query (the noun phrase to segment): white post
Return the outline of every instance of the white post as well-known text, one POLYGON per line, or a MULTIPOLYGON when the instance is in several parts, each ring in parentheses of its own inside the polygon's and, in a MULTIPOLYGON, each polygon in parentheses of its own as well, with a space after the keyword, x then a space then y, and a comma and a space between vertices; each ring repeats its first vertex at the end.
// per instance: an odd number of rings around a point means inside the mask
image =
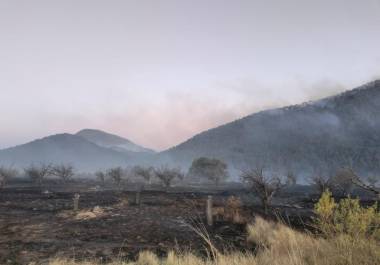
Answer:
POLYGON ((136 205, 140 205, 141 197, 141 192, 139 191, 137 191, 135 195, 135 203, 136 205))
POLYGON ((212 226, 213 224, 213 220, 212 209, 213 205, 212 201, 212 197, 210 194, 207 199, 206 212, 207 222, 208 226, 212 226))
POLYGON ((74 199, 74 211, 78 211, 79 207, 79 202, 80 194, 76 193, 74 196, 73 201, 74 199))

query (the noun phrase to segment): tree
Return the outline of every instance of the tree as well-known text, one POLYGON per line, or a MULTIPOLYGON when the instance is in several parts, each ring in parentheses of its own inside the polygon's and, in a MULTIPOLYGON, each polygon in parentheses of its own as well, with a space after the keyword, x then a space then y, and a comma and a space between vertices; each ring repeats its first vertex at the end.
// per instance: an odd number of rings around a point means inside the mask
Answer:
POLYGON ((379 178, 375 176, 372 175, 367 177, 367 181, 369 185, 369 186, 376 187, 376 185, 379 181, 379 178))
POLYGON ((356 174, 356 172, 351 168, 353 167, 347 167, 346 169, 350 177, 353 184, 361 188, 371 192, 375 194, 376 195, 378 200, 380 200, 380 189, 377 187, 370 184, 366 184, 361 178, 361 177, 356 174))
POLYGON ((183 174, 179 168, 170 168, 167 166, 161 166, 161 167, 154 170, 154 173, 157 178, 160 179, 163 184, 166 188, 169 188, 170 187, 173 180, 176 179, 183 179, 183 174))
POLYGON ((275 194, 279 191, 284 187, 280 178, 275 176, 264 176, 264 167, 258 167, 256 168, 247 170, 242 172, 241 177, 242 181, 247 184, 252 191, 260 198, 262 205, 266 214, 268 213, 268 209, 275 194))
POLYGON ((28 167, 24 169, 26 176, 30 177, 32 181, 38 184, 38 186, 42 186, 43 181, 47 176, 51 174, 51 170, 52 168, 50 164, 43 164, 43 163, 37 166, 32 164, 28 167))
POLYGON ((1 166, 0 169, 0 189, 3 188, 8 180, 15 177, 18 173, 18 171, 14 169, 1 166))
POLYGON ((140 166, 136 166, 132 168, 132 171, 135 176, 143 178, 148 184, 151 184, 151 181, 154 175, 154 171, 153 167, 146 167, 140 166))
POLYGON ((105 185, 106 175, 107 174, 102 171, 98 171, 96 172, 95 173, 96 178, 97 176, 98 181, 100 181, 103 186, 105 185))
POLYGON ((124 175, 123 169, 120 167, 114 167, 116 168, 112 168, 107 171, 107 174, 113 181, 117 186, 120 186, 120 184, 124 175))
POLYGON ((60 178, 65 183, 69 181, 75 174, 74 169, 74 167, 70 165, 66 165, 62 164, 61 165, 57 165, 52 168, 51 173, 51 174, 60 178))
POLYGON ((311 184, 315 186, 317 188, 319 195, 321 195, 327 190, 331 190, 332 188, 332 178, 329 176, 321 174, 316 174, 311 177, 311 184))
POLYGON ((205 157, 201 157, 199 158, 194 160, 189 170, 189 175, 190 177, 201 178, 206 178, 213 182, 217 187, 221 181, 227 178, 228 178, 227 165, 227 164, 222 161, 218 159, 213 159, 205 157))
POLYGON ((292 171, 288 171, 287 175, 286 176, 286 185, 290 187, 295 186, 297 183, 297 177, 292 171))
POLYGON ((351 172, 344 168, 339 170, 338 170, 336 174, 331 180, 331 190, 332 192, 340 195, 345 197, 349 196, 352 190, 353 182, 352 184, 351 176, 351 172))

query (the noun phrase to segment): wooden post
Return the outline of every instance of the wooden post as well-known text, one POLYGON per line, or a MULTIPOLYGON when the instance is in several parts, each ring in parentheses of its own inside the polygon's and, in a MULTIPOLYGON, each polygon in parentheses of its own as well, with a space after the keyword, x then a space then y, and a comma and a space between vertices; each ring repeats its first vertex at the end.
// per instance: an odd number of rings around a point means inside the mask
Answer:
POLYGON ((137 191, 135 195, 135 203, 136 205, 140 205, 141 201, 141 192, 139 191, 137 191))
POLYGON ((207 222, 208 226, 213 226, 213 222, 212 207, 213 207, 212 202, 212 197, 210 194, 207 199, 206 212, 207 222))
POLYGON ((76 193, 74 196, 73 200, 74 202, 74 211, 78 211, 79 207, 79 202, 80 194, 76 193))

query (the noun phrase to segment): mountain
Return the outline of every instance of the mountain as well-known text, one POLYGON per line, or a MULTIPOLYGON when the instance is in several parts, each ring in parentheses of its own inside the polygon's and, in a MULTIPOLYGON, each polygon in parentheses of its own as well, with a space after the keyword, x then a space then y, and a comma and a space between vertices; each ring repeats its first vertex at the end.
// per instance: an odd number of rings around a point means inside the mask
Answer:
POLYGON ((138 145, 134 143, 129 140, 116 135, 110 134, 103 131, 91 129, 84 129, 75 134, 78 136, 80 136, 93 143, 99 146, 115 150, 121 152, 141 152, 154 153, 154 151, 138 145))
POLYGON ((364 174, 380 174, 380 79, 339 95, 298 105, 259 112, 216 128, 201 133, 181 144, 161 153, 160 160, 177 164, 188 167, 193 159, 202 156, 219 158, 225 160, 233 171, 237 172, 245 168, 259 165, 278 171, 292 171, 304 176, 313 172, 332 171, 339 167, 350 165, 364 174))
POLYGON ((126 153, 126 152, 121 153, 111 149, 102 147, 93 143, 78 135, 64 134, 57 134, 33 141, 29 143, 6 149, 0 150, 0 160, 2 164, 14 166, 20 168, 30 165, 32 163, 68 163, 74 165, 78 170, 89 171, 93 171, 102 168, 106 168, 114 166, 124 166, 130 161, 136 158, 133 152, 126 153))
POLYGON ((303 104, 259 112, 199 134, 181 144, 163 152, 157 153, 118 136, 95 130, 86 129, 74 134, 61 134, 50 136, 11 148, 0 150, 0 164, 24 167, 34 162, 71 163, 79 170, 88 171, 115 166, 123 166, 139 164, 147 164, 160 165, 165 164, 182 166, 186 170, 194 159, 203 156, 219 158, 228 163, 230 172, 235 176, 242 169, 259 165, 277 172, 291 171, 299 175, 306 176, 314 172, 330 173, 342 166, 352 166, 362 174, 380 174, 380 79, 338 95, 303 104))

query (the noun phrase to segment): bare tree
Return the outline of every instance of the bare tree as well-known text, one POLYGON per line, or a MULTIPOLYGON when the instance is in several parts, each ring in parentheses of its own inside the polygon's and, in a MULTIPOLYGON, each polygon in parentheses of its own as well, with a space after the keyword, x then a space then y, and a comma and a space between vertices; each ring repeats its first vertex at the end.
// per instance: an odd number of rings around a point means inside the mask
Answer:
POLYGON ((286 185, 290 187, 295 186, 297 183, 297 176, 292 172, 294 171, 288 171, 286 177, 286 185))
POLYGON ((247 170, 242 172, 241 177, 242 181, 247 184, 252 191, 260 198, 262 205, 266 214, 268 213, 268 209, 271 204, 271 202, 276 193, 281 190, 284 186, 280 178, 275 176, 271 176, 269 177, 264 175, 264 167, 258 167, 256 168, 247 170))
POLYGON ((124 175, 123 169, 120 167, 114 167, 116 168, 112 168, 107 171, 107 174, 118 187, 120 187, 120 184, 124 175))
POLYGON ((18 171, 12 168, 9 168, 2 166, 0 168, 0 189, 3 188, 8 180, 15 177, 18 173, 18 171))
POLYGON ((194 160, 189 170, 189 176, 191 177, 200 178, 204 177, 215 183, 216 186, 218 186, 220 182, 228 177, 227 164, 222 161, 218 159, 213 159, 205 157, 201 157, 199 158, 194 160))
POLYGON ((372 175, 367 177, 367 181, 369 185, 369 186, 376 187, 376 185, 380 180, 378 177, 372 175))
POLYGON ((33 164, 28 167, 24 169, 25 173, 26 176, 30 177, 32 181, 36 183, 40 186, 42 186, 43 181, 47 176, 51 174, 51 170, 52 168, 50 164, 43 164, 43 163, 39 165, 33 165, 33 164))
POLYGON ((380 200, 380 188, 379 188, 374 185, 370 184, 366 184, 359 175, 358 176, 351 166, 346 168, 346 169, 350 177, 353 184, 364 189, 373 193, 376 195, 378 200, 380 200))
POLYGON ((95 171, 95 176, 96 176, 98 181, 101 182, 102 187, 103 186, 105 185, 106 177, 106 173, 105 173, 102 171, 97 171, 96 173, 95 171))
POLYGON ((74 167, 70 165, 66 165, 62 164, 61 165, 57 165, 52 168, 51 173, 51 174, 60 178, 65 183, 67 183, 75 174, 74 167))
POLYGON ((331 178, 331 184, 330 182, 332 192, 341 196, 345 196, 345 197, 349 196, 352 190, 353 184, 352 180, 351 172, 345 168, 341 168, 343 169, 338 170, 336 174, 336 175, 331 178))
POLYGON ((132 168, 132 171, 135 176, 143 178, 148 184, 151 184, 151 181, 154 175, 154 171, 153 167, 146 167, 140 166, 136 166, 132 168))
POLYGON ((323 194, 326 190, 330 190, 333 188, 332 179, 331 177, 323 174, 315 174, 310 178, 311 182, 311 184, 315 186, 318 191, 319 195, 323 194))
POLYGON ((184 175, 179 168, 170 168, 167 166, 162 166, 159 168, 155 169, 155 171, 154 172, 156 177, 161 180, 161 181, 167 189, 168 188, 170 187, 173 180, 176 179, 183 179, 184 175))

